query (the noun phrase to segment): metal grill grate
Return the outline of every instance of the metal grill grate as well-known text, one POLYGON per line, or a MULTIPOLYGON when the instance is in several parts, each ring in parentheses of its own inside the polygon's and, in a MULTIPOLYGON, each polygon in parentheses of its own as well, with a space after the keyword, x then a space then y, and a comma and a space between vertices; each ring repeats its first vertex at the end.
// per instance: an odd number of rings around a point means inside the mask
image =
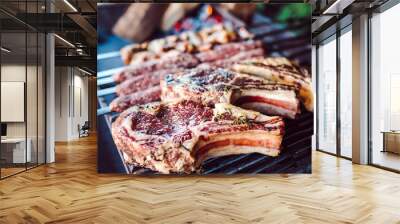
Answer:
MULTIPOLYGON (((201 174, 230 174, 249 173, 253 174, 262 173, 311 173, 311 137, 313 133, 313 113, 308 112, 304 112, 295 120, 286 120, 286 133, 283 140, 281 154, 277 157, 271 157, 255 153, 251 154, 227 156, 209 159, 203 163, 201 174)), ((310 21, 305 21, 290 25, 283 23, 278 23, 272 22, 269 18, 257 13, 248 29, 255 34, 257 40, 262 40, 268 56, 283 56, 297 61, 304 66, 310 66, 311 58, 311 37, 309 27, 310 21)), ((126 172, 143 175, 152 174, 157 174, 151 170, 124 164, 121 154, 114 144, 110 133, 112 121, 118 116, 118 113, 108 112, 108 105, 116 96, 114 93, 115 84, 111 76, 121 67, 114 68, 110 63, 122 65, 122 62, 115 63, 116 60, 120 60, 118 53, 108 53, 105 57, 101 56, 98 62, 99 65, 107 65, 109 69, 98 72, 98 114, 104 114, 97 117, 100 123, 99 128, 105 128, 99 131, 99 143, 101 147, 114 152, 118 152, 119 158, 105 158, 99 155, 99 160, 103 159, 107 159, 124 167, 126 172)), ((103 153, 99 148, 99 154, 103 153)), ((99 161, 101 164, 105 161, 99 161)))

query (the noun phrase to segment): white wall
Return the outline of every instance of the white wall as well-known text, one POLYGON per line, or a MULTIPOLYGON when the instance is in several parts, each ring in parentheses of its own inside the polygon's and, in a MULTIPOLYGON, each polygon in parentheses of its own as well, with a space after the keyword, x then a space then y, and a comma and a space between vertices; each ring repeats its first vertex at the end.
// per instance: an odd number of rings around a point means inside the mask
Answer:
POLYGON ((78 125, 83 125, 85 121, 88 121, 88 78, 81 75, 84 75, 79 70, 75 70, 74 81, 73 85, 74 87, 73 97, 74 101, 73 115, 72 124, 72 136, 74 136, 74 138, 77 138, 79 133, 78 132, 78 125))
POLYGON ((83 125, 85 121, 88 121, 88 78, 81 72, 78 69, 70 67, 56 67, 56 79, 55 86, 56 84, 55 99, 55 124, 56 126, 55 141, 68 141, 76 139, 79 137, 78 129, 78 125, 83 125))
POLYGON ((69 75, 68 77, 69 68, 65 67, 56 67, 55 70, 55 141, 67 141, 69 137, 68 134, 68 130, 69 126, 68 122, 69 112, 68 110, 69 106, 68 102, 69 98, 68 94, 69 92, 69 75))

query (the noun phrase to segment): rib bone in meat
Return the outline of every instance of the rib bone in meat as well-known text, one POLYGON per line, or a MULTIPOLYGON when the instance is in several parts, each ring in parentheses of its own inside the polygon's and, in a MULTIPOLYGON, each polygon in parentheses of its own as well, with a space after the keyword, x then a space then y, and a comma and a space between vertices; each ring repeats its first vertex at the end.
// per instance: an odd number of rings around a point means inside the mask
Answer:
POLYGON ((295 85, 299 87, 299 95, 301 100, 305 107, 309 111, 313 111, 313 95, 311 83, 311 78, 307 70, 298 66, 297 64, 291 61, 286 58, 280 57, 260 59, 253 59, 243 62, 238 63, 233 66, 233 70, 238 72, 245 73, 258 76, 266 79, 280 83, 286 84, 295 85))
POLYGON ((131 93, 127 95, 122 95, 114 99, 110 104, 110 110, 116 112, 121 112, 134 105, 136 105, 145 104, 161 100, 160 99, 161 91, 160 85, 156 85, 156 86, 149 87, 148 89, 141 91, 131 93))
POLYGON ((183 53, 178 51, 169 51, 161 56, 160 58, 148 61, 138 64, 131 65, 126 67, 121 71, 114 75, 114 80, 119 83, 125 80, 144 74, 160 70, 172 69, 185 68, 190 68, 195 67, 199 63, 197 59, 192 55, 187 53, 183 53))
POLYGON ((171 103, 154 103, 132 107, 122 113, 112 125, 112 134, 117 147, 122 151, 126 162, 151 169, 166 174, 171 172, 184 173, 190 173, 196 170, 205 159, 212 157, 256 152, 267 155, 274 156, 279 155, 284 127, 283 120, 279 117, 269 117, 256 112, 242 109, 229 104, 216 104, 214 109, 197 102, 184 100, 179 102, 171 103))
POLYGON ((135 63, 147 60, 147 58, 153 59, 158 55, 171 50, 177 50, 183 52, 192 53, 210 50, 215 45, 224 44, 235 41, 247 40, 253 38, 253 35, 244 28, 235 29, 228 24, 218 24, 214 26, 205 28, 197 32, 190 31, 184 32, 178 35, 173 35, 140 44, 135 44, 129 45, 121 49, 121 54, 123 61, 127 64, 135 63), (143 56, 141 52, 145 52, 143 56), (137 56, 138 53, 141 56, 137 56))
POLYGON ((240 52, 244 52, 249 51, 255 49, 262 49, 262 44, 260 41, 248 40, 246 41, 229 43, 215 46, 212 50, 201 52, 196 54, 196 56, 199 60, 201 62, 211 62, 219 60, 226 59, 239 53, 240 52))
POLYGON ((116 86, 116 91, 117 95, 121 96, 126 95, 140 91, 142 91, 154 86, 159 85, 160 85, 160 80, 165 78, 166 75, 181 72, 184 70, 179 68, 177 69, 170 69, 160 70, 143 74, 136 76, 130 78, 122 82, 116 86))
POLYGON ((207 105, 212 106, 217 103, 230 103, 248 109, 250 109, 270 115, 278 115, 290 118, 294 118, 300 112, 299 107, 299 102, 297 98, 297 87, 289 85, 273 83, 269 82, 262 78, 238 73, 223 69, 198 68, 184 71, 183 74, 170 75, 161 81, 161 99, 164 101, 179 101, 183 99, 189 99, 195 101, 201 102, 207 105))

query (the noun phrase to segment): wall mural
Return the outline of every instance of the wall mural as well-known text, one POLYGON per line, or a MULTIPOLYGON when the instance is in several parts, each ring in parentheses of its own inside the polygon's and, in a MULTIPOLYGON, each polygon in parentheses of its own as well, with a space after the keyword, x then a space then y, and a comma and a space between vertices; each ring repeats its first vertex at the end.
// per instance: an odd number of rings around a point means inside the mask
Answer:
POLYGON ((259 3, 239 4, 235 3, 203 4, 198 3, 172 4, 139 3, 127 4, 98 4, 98 72, 97 77, 98 93, 98 172, 103 173, 122 173, 142 175, 161 174, 201 174, 311 173, 311 137, 313 133, 313 107, 314 103, 310 71, 311 65, 311 9, 309 4, 267 4, 259 3))

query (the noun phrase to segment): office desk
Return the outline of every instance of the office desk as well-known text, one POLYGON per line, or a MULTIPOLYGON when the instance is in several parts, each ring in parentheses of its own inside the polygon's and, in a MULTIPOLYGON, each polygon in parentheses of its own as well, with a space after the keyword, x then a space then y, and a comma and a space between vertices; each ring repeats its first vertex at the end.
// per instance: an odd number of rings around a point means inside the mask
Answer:
POLYGON ((1 143, 2 157, 9 163, 20 163, 31 162, 31 145, 32 143, 30 138, 27 138, 26 142, 24 138, 4 138, 6 139, 1 139, 1 143), (27 142, 26 153, 25 150, 25 146, 27 142))

